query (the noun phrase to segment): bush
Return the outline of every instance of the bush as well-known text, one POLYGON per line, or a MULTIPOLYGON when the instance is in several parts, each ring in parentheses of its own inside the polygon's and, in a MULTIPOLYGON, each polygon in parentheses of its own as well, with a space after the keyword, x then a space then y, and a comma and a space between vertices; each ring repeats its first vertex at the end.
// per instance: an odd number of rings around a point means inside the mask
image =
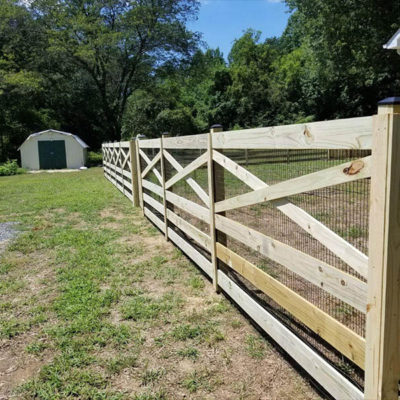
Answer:
POLYGON ((88 154, 88 161, 87 166, 90 167, 102 165, 102 154, 101 152, 97 152, 89 151, 88 154))
POLYGON ((19 169, 16 160, 10 160, 5 163, 1 165, 0 166, 0 176, 6 176, 15 175, 22 169, 19 169))

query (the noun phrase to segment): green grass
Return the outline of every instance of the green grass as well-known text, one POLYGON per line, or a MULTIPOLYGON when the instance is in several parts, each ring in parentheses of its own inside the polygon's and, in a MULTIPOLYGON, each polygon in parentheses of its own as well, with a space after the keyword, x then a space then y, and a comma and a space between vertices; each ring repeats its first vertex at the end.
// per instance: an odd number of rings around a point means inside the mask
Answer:
MULTIPOLYGON (((52 399, 162 400, 175 398, 177 390, 189 398, 218 398, 218 386, 224 381, 224 390, 230 398, 237 398, 237 382, 244 380, 239 371, 226 371, 234 350, 250 368, 256 370, 261 359, 252 357, 261 351, 257 340, 247 341, 247 335, 254 335, 253 329, 228 302, 213 292, 212 288, 181 252, 165 241, 157 230, 142 217, 141 211, 132 207, 131 202, 104 178, 101 169, 93 168, 83 172, 30 174, 0 178, 0 222, 16 221, 21 232, 0 257, 0 339, 14 352, 9 364, 28 367, 31 374, 24 382, 16 380, 12 390, 4 394, 5 399, 13 396, 23 399, 52 399), (194 372, 182 370, 179 365, 182 361, 197 366, 194 372), (209 354, 214 354, 210 365, 209 354), (121 381, 128 386, 121 388, 121 381)), ((259 393, 265 385, 261 378, 251 378, 251 386, 259 393)))

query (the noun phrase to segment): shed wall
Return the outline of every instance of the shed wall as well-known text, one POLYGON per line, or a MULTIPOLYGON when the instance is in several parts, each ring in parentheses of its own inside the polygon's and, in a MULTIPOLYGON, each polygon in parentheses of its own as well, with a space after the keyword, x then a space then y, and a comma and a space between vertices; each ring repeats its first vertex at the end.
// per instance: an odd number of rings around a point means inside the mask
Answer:
POLYGON ((65 140, 66 154, 67 168, 72 169, 78 169, 86 164, 86 149, 82 148, 72 136, 68 136, 53 132, 47 132, 38 136, 31 138, 22 145, 20 150, 21 152, 21 161, 22 167, 31 170, 36 170, 40 169, 38 147, 38 141, 55 140, 65 140))

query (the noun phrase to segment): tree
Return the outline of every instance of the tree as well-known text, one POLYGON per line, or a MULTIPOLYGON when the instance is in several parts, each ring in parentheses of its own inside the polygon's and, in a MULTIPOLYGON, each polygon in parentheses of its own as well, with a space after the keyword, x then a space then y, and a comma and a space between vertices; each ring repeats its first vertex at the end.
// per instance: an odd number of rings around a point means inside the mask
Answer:
MULTIPOLYGON (((309 49, 308 53, 315 63, 312 85, 317 86, 319 91, 313 114, 319 119, 368 115, 376 112, 376 101, 400 91, 400 58, 395 53, 384 50, 382 46, 400 26, 400 2, 396 0, 285 0, 294 12, 290 20, 286 34, 286 42, 296 43, 309 49)), ((311 82, 304 81, 304 88, 311 88, 311 82)))
POLYGON ((168 60, 177 59, 190 54, 196 46, 197 36, 187 30, 185 24, 189 17, 194 16, 198 8, 198 0, 126 0, 108 1, 100 0, 60 2, 56 0, 34 0, 30 7, 39 21, 46 27, 49 38, 49 51, 69 60, 88 74, 96 86, 105 120, 105 129, 110 140, 120 140, 122 120, 128 98, 131 93, 142 85, 144 80, 159 66, 168 60))

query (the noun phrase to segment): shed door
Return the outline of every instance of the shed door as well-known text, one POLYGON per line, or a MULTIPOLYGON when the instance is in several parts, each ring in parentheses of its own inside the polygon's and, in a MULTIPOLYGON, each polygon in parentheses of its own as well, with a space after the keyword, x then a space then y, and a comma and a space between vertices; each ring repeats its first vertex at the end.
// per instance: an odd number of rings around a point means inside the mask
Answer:
POLYGON ((65 140, 55 140, 53 141, 38 141, 39 161, 40 169, 61 169, 67 167, 66 160, 65 140))

